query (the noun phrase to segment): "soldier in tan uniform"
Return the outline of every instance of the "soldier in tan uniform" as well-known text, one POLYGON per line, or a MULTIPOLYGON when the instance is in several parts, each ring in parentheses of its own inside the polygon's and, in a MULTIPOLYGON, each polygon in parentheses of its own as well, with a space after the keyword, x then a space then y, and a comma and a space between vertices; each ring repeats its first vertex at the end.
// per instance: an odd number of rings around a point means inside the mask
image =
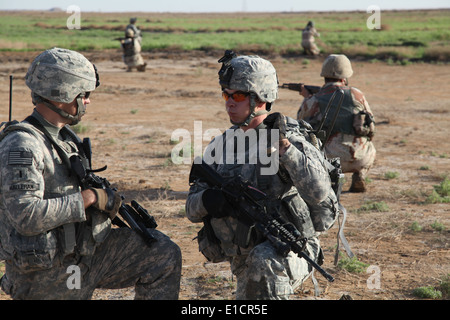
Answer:
POLYGON ((140 72, 145 72, 147 64, 144 60, 141 54, 141 45, 142 39, 141 32, 135 24, 136 22, 136 18, 130 18, 130 24, 126 27, 125 34, 125 38, 120 40, 123 51, 123 60, 127 67, 127 72, 131 72, 135 68, 140 72))
MULTIPOLYGON (((222 135, 215 138, 205 150, 204 159, 208 160, 211 155, 217 160, 211 162, 210 167, 229 182, 238 177, 264 192, 268 198, 266 207, 269 212, 276 212, 295 225, 307 242, 305 251, 310 258, 321 264, 323 257, 317 231, 323 231, 333 225, 338 213, 337 198, 332 189, 324 158, 319 150, 307 141, 301 131, 303 127, 295 120, 278 113, 268 114, 278 96, 278 82, 275 68, 270 62, 257 56, 235 56, 227 54, 220 60, 223 64, 219 74, 220 83, 227 113, 233 126, 222 135), (264 166, 262 156, 251 162, 252 149, 256 145, 261 146, 260 150, 275 149, 274 153, 284 174, 277 170, 266 174, 260 169, 264 166), (243 134, 243 132, 257 136, 259 141, 233 145, 233 134, 243 134), (268 128, 279 128, 280 134, 276 139, 268 139, 268 128), (323 213, 324 220, 312 215, 319 212, 323 213)), ((236 299, 288 299, 297 287, 311 275, 312 268, 306 261, 291 251, 287 256, 280 255, 270 241, 249 226, 221 190, 210 188, 204 181, 196 180, 191 186, 186 204, 187 217, 194 223, 204 222, 205 237, 199 236, 200 251, 212 262, 230 261, 231 269, 237 280, 236 299), (217 240, 211 241, 210 234, 217 240)))
MULTIPOLYGON (((297 118, 307 121, 317 130, 321 123, 327 106, 334 93, 339 89, 343 90, 344 96, 342 105, 329 139, 324 146, 326 154, 329 158, 340 157, 342 172, 353 172, 350 192, 366 192, 366 186, 365 179, 369 170, 375 161, 376 150, 372 140, 375 133, 375 124, 373 115, 369 105, 363 93, 357 88, 348 86, 348 79, 352 76, 353 72, 350 60, 344 55, 338 55, 332 54, 324 61, 321 73, 325 80, 325 84, 318 93, 312 95, 303 87, 300 94, 305 98, 298 111, 297 118)), ((341 94, 337 94, 322 128, 328 132, 337 105, 341 94)))
POLYGON ((126 34, 128 30, 131 29, 136 39, 137 39, 140 45, 142 42, 142 34, 140 29, 136 26, 137 18, 135 17, 131 18, 130 17, 129 23, 126 28, 125 32, 126 34))
POLYGON ((31 115, 21 122, 10 123, 0 134, 0 260, 5 260, 5 273, 0 281, 1 288, 14 299, 90 299, 95 288, 108 288, 113 289, 135 286, 135 299, 178 299, 181 271, 181 256, 179 247, 162 233, 154 229, 147 229, 158 240, 149 247, 139 234, 130 228, 111 228, 111 222, 116 215, 121 203, 121 197, 112 189, 81 189, 79 181, 71 169, 70 158, 76 156, 87 162, 86 153, 79 139, 69 126, 78 123, 84 115, 92 93, 99 84, 98 74, 94 66, 83 55, 67 49, 53 48, 42 53, 34 59, 25 77, 26 83, 31 90, 32 100, 35 108, 31 115))
POLYGON ((314 56, 319 54, 320 50, 317 46, 315 42, 315 37, 320 37, 320 35, 315 28, 313 22, 309 21, 305 28, 302 32, 302 41, 301 43, 305 54, 314 56))

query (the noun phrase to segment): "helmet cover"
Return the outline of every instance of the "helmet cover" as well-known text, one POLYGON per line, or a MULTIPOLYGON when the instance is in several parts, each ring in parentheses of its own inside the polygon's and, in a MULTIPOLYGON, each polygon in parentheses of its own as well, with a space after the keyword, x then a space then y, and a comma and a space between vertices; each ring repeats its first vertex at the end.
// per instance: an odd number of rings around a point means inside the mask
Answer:
POLYGON ((342 54, 332 54, 326 58, 323 64, 322 69, 320 76, 326 78, 343 79, 348 78, 352 76, 353 72, 350 60, 346 56, 342 54))
POLYGON ((224 61, 223 58, 218 62, 223 62, 222 68, 219 72, 220 83, 222 87, 245 92, 252 92, 256 94, 260 100, 264 102, 273 103, 278 97, 278 80, 275 68, 273 66, 269 61, 259 57, 260 56, 235 56, 230 56, 232 60, 224 61))
POLYGON ((32 93, 52 101, 64 103, 71 103, 79 94, 94 91, 99 84, 99 80, 97 71, 94 65, 80 53, 66 49, 58 48, 54 48, 45 51, 36 57, 31 64, 25 77, 26 85, 31 89, 32 93))

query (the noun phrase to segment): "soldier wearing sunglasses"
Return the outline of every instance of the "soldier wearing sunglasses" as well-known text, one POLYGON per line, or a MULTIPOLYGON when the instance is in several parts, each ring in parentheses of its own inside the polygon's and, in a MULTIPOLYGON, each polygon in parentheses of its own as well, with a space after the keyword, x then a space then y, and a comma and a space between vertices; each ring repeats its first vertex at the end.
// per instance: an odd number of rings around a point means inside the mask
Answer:
MULTIPOLYGON (((305 250, 309 257, 320 264, 323 259, 317 232, 326 230, 332 226, 338 214, 337 200, 331 185, 323 155, 317 148, 307 141, 301 124, 295 120, 278 113, 269 114, 278 95, 278 81, 276 71, 270 62, 257 56, 237 56, 233 51, 226 51, 225 56, 219 60, 222 64, 219 74, 219 81, 225 103, 225 109, 233 126, 228 131, 241 131, 248 133, 254 130, 258 139, 268 139, 261 144, 267 150, 278 153, 279 161, 279 169, 274 174, 262 174, 261 168, 263 164, 258 157, 256 163, 249 161, 239 162, 238 158, 247 160, 251 146, 247 144, 243 147, 228 148, 231 139, 226 139, 226 134, 214 138, 205 150, 205 154, 220 153, 222 158, 209 166, 231 184, 237 178, 247 182, 267 195, 266 210, 278 212, 282 217, 295 225, 307 242, 305 250), (278 141, 270 141, 268 134, 263 135, 263 130, 279 130, 278 141)), ((285 256, 280 255, 268 240, 246 221, 242 221, 242 217, 224 193, 220 190, 212 188, 198 178, 191 185, 186 204, 187 217, 194 223, 203 223, 205 232, 199 234, 199 249, 210 262, 229 261, 231 269, 237 280, 236 299, 288 299, 297 287, 310 276, 312 269, 308 263, 292 252, 285 256)))
POLYGON ((5 260, 5 273, 0 280, 1 288, 14 299, 90 299, 96 288, 121 288, 135 286, 135 299, 178 299, 181 271, 181 256, 179 247, 158 230, 148 229, 157 240, 149 247, 137 232, 129 228, 111 228, 111 222, 117 213, 122 200, 119 194, 109 188, 96 189, 92 188, 82 189, 76 175, 71 170, 70 157, 75 156, 87 162, 89 157, 82 143, 69 126, 78 123, 85 113, 90 100, 90 94, 99 84, 99 78, 95 66, 78 52, 59 48, 53 48, 42 53, 35 58, 29 68, 25 78, 26 84, 31 90, 32 99, 35 109, 24 121, 10 123, 0 134, 0 260, 5 260))

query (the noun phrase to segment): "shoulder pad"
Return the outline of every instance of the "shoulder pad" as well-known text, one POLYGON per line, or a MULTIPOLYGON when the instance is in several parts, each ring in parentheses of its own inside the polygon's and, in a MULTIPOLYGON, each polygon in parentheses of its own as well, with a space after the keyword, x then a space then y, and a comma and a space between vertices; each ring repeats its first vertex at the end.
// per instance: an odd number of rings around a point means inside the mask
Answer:
POLYGON ((298 128, 301 131, 313 131, 313 129, 311 125, 307 122, 301 119, 300 120, 296 120, 290 117, 286 116, 286 119, 288 127, 294 128, 298 128))
POLYGON ((38 137, 33 125, 15 120, 8 122, 4 122, 0 124, 1 129, 4 125, 5 126, 3 130, 0 133, 0 141, 2 141, 10 132, 15 131, 24 131, 29 133, 37 137, 38 137))
POLYGON ((302 133, 304 135, 314 131, 311 125, 307 122, 303 120, 296 120, 290 117, 286 116, 287 128, 288 130, 295 131, 302 133))

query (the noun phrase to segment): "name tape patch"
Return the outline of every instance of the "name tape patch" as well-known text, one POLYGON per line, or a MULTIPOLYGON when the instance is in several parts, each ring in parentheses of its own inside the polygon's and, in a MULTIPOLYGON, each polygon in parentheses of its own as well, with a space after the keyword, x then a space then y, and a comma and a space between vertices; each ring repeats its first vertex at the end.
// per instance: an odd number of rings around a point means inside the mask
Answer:
POLYGON ((15 184, 10 186, 10 190, 12 191, 14 190, 31 191, 35 191, 39 189, 39 184, 27 183, 23 183, 21 184, 15 184))

